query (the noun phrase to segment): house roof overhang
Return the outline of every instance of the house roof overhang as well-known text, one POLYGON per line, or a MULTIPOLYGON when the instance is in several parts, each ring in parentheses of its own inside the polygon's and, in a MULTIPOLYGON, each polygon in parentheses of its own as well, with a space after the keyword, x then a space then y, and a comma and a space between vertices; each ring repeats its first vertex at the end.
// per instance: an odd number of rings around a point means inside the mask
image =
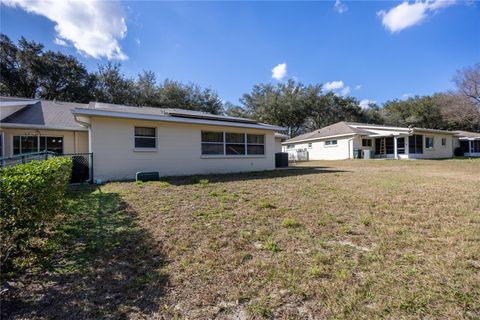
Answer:
POLYGON ((207 119, 203 119, 184 117, 184 118, 176 116, 146 114, 127 112, 120 112, 103 110, 99 110, 88 108, 76 108, 71 111, 75 116, 96 117, 105 117, 127 119, 147 120, 154 121, 189 124, 235 127, 255 129, 271 131, 283 131, 287 129, 279 126, 259 123, 251 123, 226 121, 207 119))
POLYGON ((88 131, 88 129, 83 127, 75 127, 53 126, 39 125, 29 124, 7 123, 0 123, 0 130, 5 128, 6 129, 23 129, 44 130, 49 130, 70 131, 88 131))

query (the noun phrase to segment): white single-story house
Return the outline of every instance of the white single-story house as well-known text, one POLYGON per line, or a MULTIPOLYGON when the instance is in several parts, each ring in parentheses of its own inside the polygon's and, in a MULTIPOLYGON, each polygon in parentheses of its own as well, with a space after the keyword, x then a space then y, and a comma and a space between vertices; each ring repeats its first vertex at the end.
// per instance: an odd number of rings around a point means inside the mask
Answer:
POLYGON ((167 109, 147 107, 132 107, 93 102, 87 107, 79 107, 72 110, 75 120, 87 129, 89 134, 89 151, 94 155, 93 170, 95 179, 111 180, 134 179, 137 172, 154 171, 163 176, 220 173, 271 170, 275 169, 275 132, 285 128, 261 123, 249 119, 221 116, 200 112, 177 109, 167 109))
POLYGON ((476 132, 460 131, 456 131, 456 136, 454 147, 461 149, 464 156, 471 157, 480 157, 480 133, 476 132))
POLYGON ((283 151, 289 153, 289 158, 293 160, 334 160, 360 158, 418 159, 452 158, 455 145, 456 132, 422 128, 414 128, 387 126, 348 122, 339 122, 334 124, 287 140, 282 143, 283 151))

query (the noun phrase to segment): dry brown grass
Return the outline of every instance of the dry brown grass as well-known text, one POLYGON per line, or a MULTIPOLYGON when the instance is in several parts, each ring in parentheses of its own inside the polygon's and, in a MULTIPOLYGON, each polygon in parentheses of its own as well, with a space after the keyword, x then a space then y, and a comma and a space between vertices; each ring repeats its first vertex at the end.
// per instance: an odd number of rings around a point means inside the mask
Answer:
POLYGON ((262 173, 167 179, 162 182, 134 183, 111 183, 101 188, 105 194, 118 194, 138 226, 148 234, 150 249, 163 254, 165 263, 145 269, 169 278, 158 297, 149 297, 150 308, 124 306, 122 315, 132 318, 152 317, 202 319, 216 318, 225 319, 276 318, 280 319, 333 318, 341 319, 410 318, 479 319, 480 310, 480 160, 409 161, 351 161, 311 162, 297 165, 298 169, 262 173))

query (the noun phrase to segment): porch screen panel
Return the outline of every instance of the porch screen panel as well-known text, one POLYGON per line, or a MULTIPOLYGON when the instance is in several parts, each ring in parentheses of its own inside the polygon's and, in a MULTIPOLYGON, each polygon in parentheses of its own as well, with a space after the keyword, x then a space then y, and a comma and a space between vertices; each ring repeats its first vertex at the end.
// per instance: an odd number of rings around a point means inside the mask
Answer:
POLYGON ((423 135, 411 135, 413 136, 409 136, 409 153, 414 154, 423 154, 423 135))
POLYGON ((473 153, 480 153, 480 140, 476 140, 472 141, 472 148, 473 153))
POLYGON ((405 138, 401 137, 403 138, 397 138, 397 153, 400 154, 405 154, 405 138))
POLYGON ((387 138, 386 139, 386 153, 389 154, 394 154, 394 139, 393 137, 389 137, 387 138))

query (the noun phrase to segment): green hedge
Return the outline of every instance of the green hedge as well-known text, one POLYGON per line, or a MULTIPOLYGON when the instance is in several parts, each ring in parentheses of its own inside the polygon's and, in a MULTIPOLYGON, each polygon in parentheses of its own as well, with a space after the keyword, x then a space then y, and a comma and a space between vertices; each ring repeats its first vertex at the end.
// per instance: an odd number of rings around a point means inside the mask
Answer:
POLYGON ((28 255, 31 243, 43 233, 44 229, 62 209, 64 201, 64 196, 71 176, 72 162, 70 158, 63 158, 59 157, 41 161, 34 161, 24 164, 0 169, 0 231, 1 241, 0 248, 1 252, 0 261, 2 273, 16 267, 14 260, 28 255))

